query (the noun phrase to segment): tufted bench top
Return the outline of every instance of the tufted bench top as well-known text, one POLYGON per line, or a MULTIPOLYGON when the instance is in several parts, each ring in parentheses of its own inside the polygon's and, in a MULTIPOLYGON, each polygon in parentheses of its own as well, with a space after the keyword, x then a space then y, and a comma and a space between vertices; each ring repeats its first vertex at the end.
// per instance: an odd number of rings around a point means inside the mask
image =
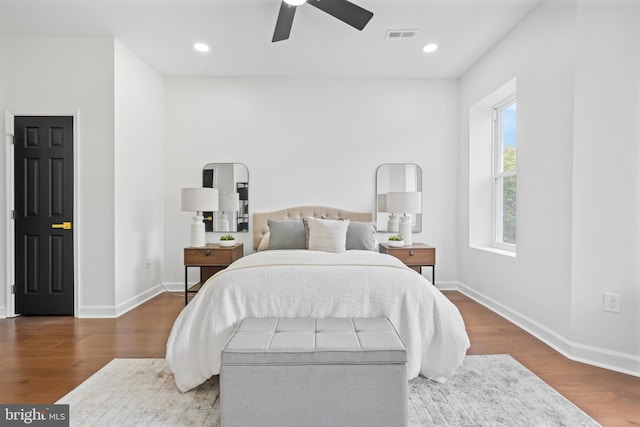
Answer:
POLYGON ((284 365, 307 364, 405 364, 407 360, 406 348, 388 318, 374 318, 244 318, 227 342, 222 353, 222 365, 284 365))

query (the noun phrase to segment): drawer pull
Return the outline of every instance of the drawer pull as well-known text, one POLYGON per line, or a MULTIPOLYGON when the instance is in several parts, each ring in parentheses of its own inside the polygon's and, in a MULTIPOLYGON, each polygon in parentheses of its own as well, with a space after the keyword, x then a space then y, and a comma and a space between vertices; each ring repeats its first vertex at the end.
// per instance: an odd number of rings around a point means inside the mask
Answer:
POLYGON ((206 250, 205 253, 206 256, 209 256, 211 252, 209 251, 211 250, 206 250))
POLYGON ((414 256, 414 254, 413 250, 410 250, 409 254, 410 256, 414 256))

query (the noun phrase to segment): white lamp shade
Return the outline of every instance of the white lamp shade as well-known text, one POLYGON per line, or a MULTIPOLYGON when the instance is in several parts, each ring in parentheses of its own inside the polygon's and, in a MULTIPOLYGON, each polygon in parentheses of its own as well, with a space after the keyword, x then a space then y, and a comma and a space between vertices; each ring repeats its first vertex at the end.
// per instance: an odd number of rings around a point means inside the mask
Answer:
POLYGON ((181 210, 184 211, 200 212, 207 211, 218 211, 218 190, 214 188, 199 187, 197 188, 181 188, 181 210))
POLYGON ((220 193, 218 198, 219 202, 218 211, 239 211, 239 193, 220 193))
POLYGON ((386 194, 387 198, 387 212, 411 214, 421 213, 422 202, 421 197, 421 192, 390 192, 386 194))

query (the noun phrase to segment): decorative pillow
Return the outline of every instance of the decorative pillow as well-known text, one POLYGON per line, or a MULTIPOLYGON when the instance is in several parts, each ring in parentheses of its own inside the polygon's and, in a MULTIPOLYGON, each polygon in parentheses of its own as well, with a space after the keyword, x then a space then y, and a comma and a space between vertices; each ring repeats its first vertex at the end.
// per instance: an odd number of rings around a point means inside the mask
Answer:
POLYGON ((348 227, 346 237, 346 250, 363 250, 378 251, 375 234, 376 230, 374 222, 359 222, 351 221, 348 227))
POLYGON ((307 218, 307 222, 309 231, 309 242, 308 249, 312 250, 339 253, 346 251, 346 241, 347 231, 350 221, 348 220, 331 220, 311 218, 307 218))
POLYGON ((266 232, 268 233, 265 233, 261 239, 261 240, 257 249, 257 251, 261 251, 268 250, 269 248, 270 232, 266 232))
MULTIPOLYGON (((305 246, 308 250, 309 246, 309 231, 308 218, 304 218, 302 219, 305 231, 305 246)), ((321 219, 325 219, 322 215, 321 219)))
POLYGON ((268 220, 269 231, 270 235, 269 240, 269 249, 306 249, 305 232, 302 220, 281 220, 283 221, 268 220))

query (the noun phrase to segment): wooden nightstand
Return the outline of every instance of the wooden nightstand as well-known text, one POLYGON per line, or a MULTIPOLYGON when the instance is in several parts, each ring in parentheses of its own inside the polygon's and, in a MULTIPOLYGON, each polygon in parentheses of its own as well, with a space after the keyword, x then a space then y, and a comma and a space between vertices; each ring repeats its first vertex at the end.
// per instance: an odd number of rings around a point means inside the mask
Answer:
POLYGON ((207 279, 219 271, 223 270, 236 260, 243 256, 243 243, 238 243, 233 246, 227 247, 222 247, 218 244, 208 244, 202 247, 188 247, 184 248, 185 284, 185 306, 188 302, 188 293, 193 293, 197 292, 207 279), (200 281, 189 289, 187 281, 187 272, 189 267, 200 267, 200 281))
POLYGON ((436 248, 422 243, 415 243, 412 245, 400 247, 392 247, 385 243, 379 243, 379 252, 387 254, 397 257, 408 266, 421 274, 421 266, 430 266, 432 269, 432 284, 435 285, 435 275, 436 253, 436 248))

